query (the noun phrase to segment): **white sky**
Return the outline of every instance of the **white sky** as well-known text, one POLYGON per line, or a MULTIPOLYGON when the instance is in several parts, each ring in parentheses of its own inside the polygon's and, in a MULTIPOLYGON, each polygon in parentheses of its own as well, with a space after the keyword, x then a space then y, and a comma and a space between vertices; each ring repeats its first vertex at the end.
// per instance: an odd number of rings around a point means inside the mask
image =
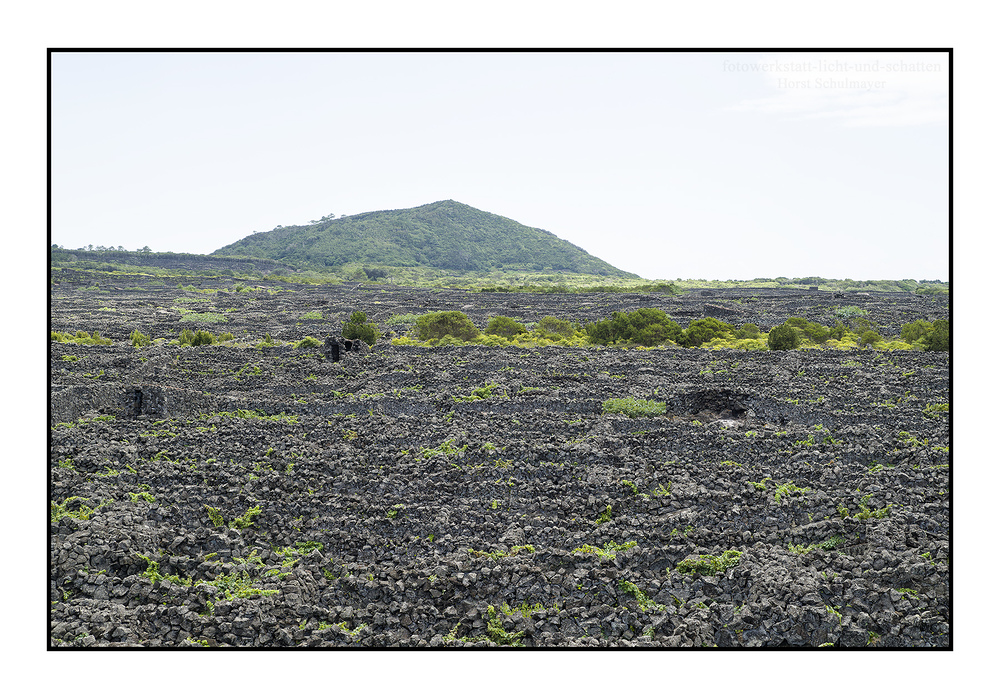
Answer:
POLYGON ((71 249, 89 244, 206 254, 252 233, 336 214, 407 208, 448 198, 549 231, 626 270, 648 278, 742 279, 808 275, 859 279, 948 279, 948 54, 776 53, 77 53, 52 55, 52 242, 71 249))

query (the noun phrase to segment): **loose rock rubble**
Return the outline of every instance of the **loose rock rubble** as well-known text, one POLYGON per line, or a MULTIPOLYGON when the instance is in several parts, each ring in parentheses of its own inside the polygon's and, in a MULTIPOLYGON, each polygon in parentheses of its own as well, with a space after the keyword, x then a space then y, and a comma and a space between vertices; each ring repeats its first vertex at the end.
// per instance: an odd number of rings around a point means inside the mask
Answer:
MULTIPOLYGON (((854 351, 741 352, 680 349, 406 347, 380 343, 332 362, 326 348, 128 345, 131 329, 174 339, 180 327, 169 309, 178 289, 150 287, 95 296, 89 280, 56 282, 52 310, 53 330, 98 329, 113 345, 52 345, 50 642, 53 646, 446 647, 521 645, 528 647, 950 647, 950 579, 949 356, 945 353, 854 351), (646 418, 603 413, 604 400, 629 396, 663 403, 664 413, 646 418)), ((481 328, 491 314, 588 320, 641 306, 701 309, 704 299, 621 295, 530 295, 362 289, 354 295, 339 289, 323 317, 365 309, 371 321, 462 304, 481 328)), ((320 305, 316 289, 277 284, 282 293, 229 294, 229 322, 212 330, 285 340, 337 336, 337 322, 292 320, 320 305)), ((947 313, 929 300, 871 298, 863 302, 883 328, 947 313)), ((766 329, 781 300, 718 299, 766 329)), ((823 302, 797 308, 794 314, 823 322, 831 308, 823 302)))

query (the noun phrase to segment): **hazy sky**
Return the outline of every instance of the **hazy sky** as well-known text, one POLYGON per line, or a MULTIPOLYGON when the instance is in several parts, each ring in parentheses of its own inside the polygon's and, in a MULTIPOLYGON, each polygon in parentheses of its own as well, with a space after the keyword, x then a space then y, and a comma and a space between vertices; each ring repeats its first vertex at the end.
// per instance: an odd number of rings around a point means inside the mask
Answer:
POLYGON ((948 55, 905 53, 277 53, 56 53, 52 55, 52 242, 66 248, 96 245, 206 254, 257 231, 307 222, 325 215, 407 208, 449 198, 551 232, 620 268, 651 278, 743 279, 808 275, 858 279, 948 279, 948 55))

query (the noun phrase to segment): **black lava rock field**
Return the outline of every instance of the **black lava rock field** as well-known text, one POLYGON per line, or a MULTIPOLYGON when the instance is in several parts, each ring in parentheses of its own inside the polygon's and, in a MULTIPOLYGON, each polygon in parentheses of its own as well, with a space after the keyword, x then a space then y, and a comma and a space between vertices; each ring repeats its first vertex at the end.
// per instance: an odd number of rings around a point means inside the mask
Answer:
POLYGON ((849 304, 863 309, 886 337, 911 320, 948 317, 947 302, 907 295, 834 298, 829 294, 723 291, 672 297, 649 294, 494 294, 391 287, 317 287, 268 280, 242 287, 232 279, 163 278, 55 270, 51 279, 51 330, 99 332, 110 344, 50 343, 50 647, 398 647, 659 648, 718 647, 951 648, 950 361, 948 352, 815 350, 779 352, 669 348, 402 346, 383 340, 331 362, 320 347, 296 348, 293 341, 337 335, 351 311, 362 310, 382 329, 406 330, 388 321, 434 310, 462 310, 480 327, 500 313, 529 323, 547 315, 585 323, 618 311, 652 306, 688 320, 720 312, 767 329, 794 315, 829 324, 833 309, 849 304), (182 347, 171 343, 185 327, 235 335, 229 343, 182 347), (628 397, 663 404, 660 415, 632 415, 608 411, 606 401, 628 397), (136 329, 160 342, 137 348, 129 340, 136 329))

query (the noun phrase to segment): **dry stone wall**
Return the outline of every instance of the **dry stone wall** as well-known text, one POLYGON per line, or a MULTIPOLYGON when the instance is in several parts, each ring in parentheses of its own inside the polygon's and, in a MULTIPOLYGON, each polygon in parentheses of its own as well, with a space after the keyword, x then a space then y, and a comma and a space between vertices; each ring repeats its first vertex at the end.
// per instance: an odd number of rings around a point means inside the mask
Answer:
MULTIPOLYGON (((680 349, 404 347, 381 343, 331 362, 324 347, 127 345, 135 326, 154 337, 176 337, 177 319, 161 317, 180 290, 163 286, 103 294, 86 285, 65 286, 57 279, 53 289, 52 329, 100 331, 113 345, 53 345, 51 359, 49 644, 60 647, 552 647, 951 647, 950 357, 945 353, 850 351, 743 352, 680 349), (625 396, 663 403, 663 413, 636 417, 605 412, 604 401, 625 396)), ((363 310, 378 324, 397 314, 463 309, 481 328, 497 312, 531 321, 549 314, 581 322, 644 306, 702 313, 704 300, 633 294, 560 296, 278 286, 229 296, 217 308, 229 321, 210 328, 244 338, 335 338, 350 311, 363 310), (319 307, 322 320, 300 319, 319 307)), ((869 319, 885 328, 948 311, 924 298, 893 302, 871 298, 869 319)), ((784 301, 733 298, 724 302, 763 328, 787 310, 784 301)), ((801 314, 823 323, 831 307, 811 299, 801 314)))

